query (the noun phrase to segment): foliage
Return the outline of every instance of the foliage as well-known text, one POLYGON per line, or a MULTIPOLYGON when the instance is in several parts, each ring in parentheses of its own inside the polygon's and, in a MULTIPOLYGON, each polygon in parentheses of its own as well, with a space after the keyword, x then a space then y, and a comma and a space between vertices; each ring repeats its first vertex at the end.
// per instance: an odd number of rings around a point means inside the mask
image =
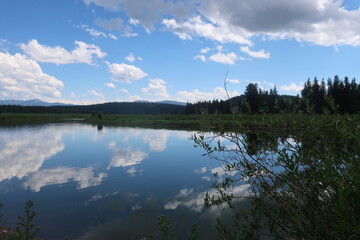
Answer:
MULTIPOLYGON (((214 185, 218 192, 216 196, 207 195, 205 199, 206 206, 221 205, 226 204, 233 209, 234 216, 232 225, 224 224, 219 218, 217 228, 221 239, 259 239, 265 237, 276 239, 360 239, 360 233, 360 157, 360 124, 349 117, 345 119, 337 115, 326 115, 328 124, 319 123, 317 115, 307 115, 308 119, 306 123, 298 124, 296 115, 289 114, 275 116, 265 131, 255 131, 243 128, 238 128, 236 116, 234 116, 234 129, 230 132, 215 132, 222 127, 214 125, 216 121, 204 123, 205 131, 212 131, 212 134, 193 135, 193 139, 197 147, 203 148, 210 157, 219 161, 223 162, 223 168, 227 175, 214 185), (235 205, 243 198, 250 199, 252 206, 250 210, 238 209, 235 205), (233 193, 231 189, 242 184, 249 187, 247 193, 239 196, 233 193), (277 127, 282 124, 282 128, 277 127)), ((222 125, 220 120, 217 125, 222 125)))
POLYGON ((360 112, 360 85, 356 83, 355 78, 350 81, 346 76, 343 81, 336 75, 333 80, 329 78, 326 85, 323 78, 321 82, 315 77, 312 82, 308 79, 304 85, 304 87, 301 91, 301 98, 297 96, 278 95, 276 86, 269 91, 261 89, 256 83, 251 83, 247 85, 244 94, 224 101, 222 100, 204 101, 193 104, 187 103, 185 114, 200 114, 203 110, 207 113, 211 114, 217 112, 223 114, 228 114, 232 113, 232 107, 236 106, 240 113, 253 114, 265 113, 267 114, 301 112, 313 112, 319 114, 328 112, 335 113, 347 113, 351 114, 360 112), (328 107, 329 101, 333 101, 337 111, 328 107), (311 110, 308 109, 309 106, 313 106, 311 110))
POLYGON ((29 200, 25 205, 25 216, 18 216, 19 221, 17 224, 16 231, 19 235, 21 240, 32 240, 36 238, 37 234, 39 231, 39 229, 33 222, 34 217, 37 215, 36 211, 32 210, 32 208, 34 204, 32 200, 29 200))
MULTIPOLYGON (((37 214, 32 208, 34 204, 30 199, 25 205, 25 217, 21 216, 18 216, 19 221, 15 230, 15 231, 9 228, 2 225, 2 218, 3 214, 0 214, 0 239, 7 240, 32 240, 39 239, 37 236, 39 229, 33 222, 34 218, 37 214)), ((2 204, 0 202, 0 209, 2 208, 2 204)))
POLYGON ((307 100, 310 104, 314 106, 314 113, 323 113, 330 110, 332 113, 336 113, 338 111, 341 113, 347 113, 351 114, 356 113, 360 111, 360 85, 356 83, 355 78, 350 82, 348 77, 345 77, 343 81, 336 75, 333 80, 329 78, 326 85, 323 78, 320 83, 316 77, 311 84, 310 79, 304 84, 304 88, 301 92, 302 98, 307 100), (329 100, 333 102, 337 107, 335 112, 327 107, 329 100))
MULTIPOLYGON (((149 240, 153 239, 166 240, 177 240, 178 238, 175 232, 175 229, 171 227, 170 219, 166 216, 161 215, 157 217, 159 229, 160 231, 160 236, 156 237, 156 236, 152 234, 147 236, 148 237, 141 237, 137 235, 132 239, 136 240, 149 240)), ((188 240, 197 240, 199 237, 199 233, 197 230, 196 224, 193 224, 188 236, 188 240)))

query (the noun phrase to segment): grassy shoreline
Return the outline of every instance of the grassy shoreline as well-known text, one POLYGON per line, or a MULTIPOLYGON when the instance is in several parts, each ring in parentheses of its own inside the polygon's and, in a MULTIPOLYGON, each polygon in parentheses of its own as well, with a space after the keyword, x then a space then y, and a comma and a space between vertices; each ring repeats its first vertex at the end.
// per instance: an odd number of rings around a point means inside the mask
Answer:
MULTIPOLYGON (((12 126, 70 122, 80 122, 90 124, 109 126, 139 127, 152 128, 184 129, 195 130, 199 130, 203 121, 207 121, 207 126, 212 125, 222 130, 234 130, 234 117, 235 117, 236 127, 251 129, 262 129, 266 130, 273 121, 277 122, 277 127, 286 128, 290 120, 292 126, 296 125, 300 129, 307 125, 308 121, 312 121, 314 115, 300 114, 289 114, 283 115, 279 114, 271 115, 267 114, 251 115, 247 115, 243 114, 239 115, 217 115, 213 114, 205 115, 148 115, 144 114, 140 115, 132 114, 108 114, 99 116, 87 114, 6 114, 2 113, 0 116, 0 126, 12 126)), ((325 128, 330 127, 333 123, 328 115, 315 115, 317 122, 325 128)), ((345 119, 350 117, 353 121, 360 122, 360 114, 348 116, 344 115, 340 117, 345 119)))

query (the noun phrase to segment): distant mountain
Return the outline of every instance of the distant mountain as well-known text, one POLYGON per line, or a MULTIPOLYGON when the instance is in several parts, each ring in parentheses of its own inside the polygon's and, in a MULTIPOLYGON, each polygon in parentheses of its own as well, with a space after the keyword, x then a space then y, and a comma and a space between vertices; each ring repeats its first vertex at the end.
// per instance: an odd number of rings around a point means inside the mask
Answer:
POLYGON ((153 103, 168 104, 174 105, 185 106, 187 105, 187 103, 175 101, 168 100, 160 101, 151 102, 146 100, 138 100, 133 102, 140 103, 153 103))
POLYGON ((33 99, 31 100, 0 100, 0 105, 12 105, 29 106, 70 106, 73 104, 69 104, 59 103, 57 102, 53 103, 45 102, 39 99, 33 99))
POLYGON ((167 100, 163 101, 158 101, 155 103, 170 104, 182 106, 186 106, 187 104, 187 103, 175 101, 167 100))

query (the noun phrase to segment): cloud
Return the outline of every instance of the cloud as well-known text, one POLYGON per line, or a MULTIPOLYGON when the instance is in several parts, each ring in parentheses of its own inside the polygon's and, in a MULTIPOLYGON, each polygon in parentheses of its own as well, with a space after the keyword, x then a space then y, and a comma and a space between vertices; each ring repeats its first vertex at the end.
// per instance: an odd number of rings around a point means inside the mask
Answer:
POLYGON ((83 25, 80 25, 76 26, 80 29, 84 30, 84 31, 89 33, 91 36, 96 37, 101 37, 108 38, 108 37, 112 39, 117 40, 118 38, 114 35, 110 33, 107 34, 103 32, 97 30, 93 28, 91 28, 87 25, 81 24, 83 25))
POLYGON ((0 96, 3 98, 28 99, 48 97, 61 97, 60 91, 64 85, 63 82, 54 77, 44 73, 39 65, 36 61, 32 60, 21 54, 10 55, 9 53, 0 53, 0 96))
MULTIPOLYGON (((138 35, 138 34, 133 32, 133 29, 120 18, 115 18, 106 20, 106 19, 97 18, 95 21, 95 24, 100 27, 108 31, 114 31, 121 32, 121 36, 124 37, 133 37, 138 35)), ((117 39, 117 37, 112 34, 109 33, 108 36, 114 39, 117 39)))
POLYGON ((108 67, 110 72, 112 75, 112 80, 114 81, 126 83, 130 83, 135 80, 141 79, 147 76, 147 73, 143 72, 140 68, 130 65, 123 63, 119 64, 115 63, 111 64, 108 63, 108 67))
POLYGON ((142 88, 142 92, 146 95, 154 96, 159 97, 170 97, 166 89, 166 82, 163 80, 159 78, 155 78, 157 79, 150 79, 149 81, 148 88, 142 88))
POLYGON ((107 83, 104 85, 110 88, 114 88, 115 90, 116 86, 112 83, 107 83))
POLYGON ((7 52, 8 52, 7 47, 10 43, 8 40, 0 38, 0 51, 7 52))
POLYGON ((2 46, 9 43, 8 42, 6 39, 1 39, 0 37, 0 46, 2 46))
POLYGON ((136 59, 133 54, 134 53, 130 53, 129 55, 125 57, 126 60, 130 62, 134 62, 136 59))
POLYGON ((119 11, 121 9, 120 4, 123 1, 119 0, 84 0, 84 3, 87 5, 94 4, 102 7, 109 10, 115 11, 119 11))
POLYGON ((124 93, 128 93, 128 90, 126 89, 120 89, 120 91, 124 93))
POLYGON ((142 24, 147 30, 155 30, 158 23, 162 23, 167 31, 171 31, 182 39, 187 40, 199 37, 223 43, 235 43, 252 46, 251 38, 259 36, 274 39, 294 39, 300 42, 308 42, 324 46, 350 45, 355 46, 360 46, 360 38, 358 33, 360 29, 360 13, 357 9, 350 11, 341 6, 343 1, 327 0, 275 0, 271 1, 267 0, 225 0, 221 1, 215 0, 180 1, 148 0, 82 0, 88 5, 92 4, 103 7, 108 10, 124 12, 130 19, 130 24, 135 25, 142 24))
POLYGON ((22 43, 19 45, 22 50, 33 59, 39 62, 53 63, 58 64, 83 63, 94 65, 94 57, 100 58, 104 58, 107 54, 101 51, 101 49, 97 46, 92 44, 88 44, 80 41, 75 41, 76 48, 70 52, 60 46, 52 47, 47 46, 39 44, 37 40, 33 39, 27 44, 22 43))
POLYGON ((109 32, 108 36, 113 39, 115 40, 119 40, 117 39, 119 38, 114 35, 110 33, 109 32))
POLYGON ((252 45, 251 41, 246 38, 246 34, 239 31, 235 31, 231 28, 218 26, 212 23, 203 20, 200 16, 189 18, 189 19, 183 22, 179 22, 174 19, 164 19, 162 22, 165 27, 165 30, 171 31, 175 34, 180 38, 184 40, 190 40, 194 37, 202 37, 211 40, 217 41, 223 43, 236 43, 241 44, 252 45))
POLYGON ((200 52, 201 53, 205 54, 206 53, 210 51, 210 48, 208 47, 201 49, 200 52))
POLYGON ((257 58, 263 58, 267 59, 270 58, 270 53, 263 51, 265 50, 256 51, 252 51, 248 48, 250 47, 245 46, 244 47, 240 47, 240 50, 245 53, 252 57, 257 58))
POLYGON ((238 57, 234 52, 226 53, 218 52, 215 54, 211 55, 209 59, 215 62, 232 65, 236 63, 235 62, 238 58, 238 57))
MULTIPOLYGON (((212 99, 228 99, 227 93, 226 92, 224 88, 220 87, 216 87, 212 92, 202 92, 197 89, 194 90, 190 92, 188 91, 178 91, 176 95, 178 101, 191 102, 195 102, 207 100, 212 99)), ((241 95, 236 91, 232 91, 234 92, 229 92, 230 97, 241 95)))
POLYGON ((94 171, 91 167, 78 169, 74 168, 66 167, 57 167, 59 168, 40 170, 33 174, 29 178, 24 184, 24 188, 29 188, 36 192, 40 191, 42 187, 57 184, 63 184, 71 181, 72 180, 78 183, 78 189, 81 189, 93 186, 97 186, 101 184, 102 180, 107 176, 105 173, 101 173, 95 176, 94 171))
POLYGON ((84 0, 85 4, 89 5, 92 4, 99 6, 111 11, 124 11, 129 18, 130 18, 131 24, 136 25, 141 24, 148 30, 155 30, 155 23, 162 19, 162 15, 168 15, 175 16, 175 18, 183 18, 187 16, 192 9, 187 4, 192 4, 191 2, 187 3, 182 1, 174 1, 152 0, 142 1, 144 0, 84 0))
POLYGON ((284 85, 280 86, 280 89, 286 91, 293 91, 300 92, 303 88, 303 86, 302 85, 298 85, 294 83, 289 84, 291 85, 284 85))
POLYGON ((286 38, 309 42, 324 46, 343 45, 347 45, 360 46, 360 38, 358 33, 360 29, 360 11, 348 11, 341 7, 341 1, 325 0, 295 0, 291 1, 285 0, 276 0, 272 1, 264 0, 245 0, 241 1, 229 0, 220 1, 212 0, 202 0, 200 5, 199 12, 208 19, 211 23, 235 29, 241 32, 247 33, 246 38, 254 36, 263 35, 275 39, 282 39, 286 38))
POLYGON ((89 32, 90 35, 96 37, 97 37, 101 36, 106 38, 107 36, 106 34, 100 31, 96 30, 93 28, 91 28, 87 25, 81 24, 83 25, 80 25, 76 26, 76 27, 81 29, 87 32, 89 32))
POLYGON ((195 60, 198 59, 202 61, 203 62, 207 61, 206 60, 206 56, 202 55, 196 55, 194 58, 195 60))
POLYGON ((105 29, 109 31, 120 31, 124 28, 123 21, 121 18, 116 18, 108 20, 103 19, 99 18, 98 17, 95 21, 95 23, 96 25, 105 29))
POLYGON ((130 18, 129 21, 130 24, 136 26, 140 24, 140 21, 138 19, 130 18))
POLYGON ((133 96, 128 97, 128 101, 132 102, 133 101, 143 100, 142 99, 140 96, 136 95, 131 95, 133 96))
POLYGON ((129 55, 125 57, 126 60, 130 62, 135 62, 133 61, 140 60, 138 61, 144 60, 140 57, 135 57, 133 53, 129 53, 129 55))
POLYGON ((241 81, 237 79, 227 79, 228 82, 233 84, 237 84, 241 83, 241 81))
POLYGON ((100 98, 104 98, 104 96, 96 91, 94 90, 88 90, 89 93, 94 96, 100 98))

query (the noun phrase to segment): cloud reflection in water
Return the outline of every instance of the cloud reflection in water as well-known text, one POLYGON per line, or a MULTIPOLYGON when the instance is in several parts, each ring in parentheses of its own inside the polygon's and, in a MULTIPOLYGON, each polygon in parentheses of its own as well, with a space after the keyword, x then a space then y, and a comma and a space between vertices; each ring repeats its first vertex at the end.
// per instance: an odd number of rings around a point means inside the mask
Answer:
POLYGON ((107 175, 106 173, 100 173, 96 176, 95 176, 93 168, 90 167, 78 169, 67 167, 60 167, 52 169, 41 170, 31 175, 28 180, 24 183, 24 187, 32 190, 36 192, 40 191, 42 187, 50 185, 59 184, 63 184, 72 181, 79 183, 77 189, 81 189, 89 187, 94 186, 100 185, 102 181, 107 175))
POLYGON ((20 179, 26 176, 30 173, 38 171, 45 160, 64 150, 64 144, 62 141, 62 137, 61 130, 55 131, 49 127, 42 128, 26 128, 2 130, 0 136, 0 162, 0 182, 7 179, 11 179, 12 177, 16 177, 20 179))

